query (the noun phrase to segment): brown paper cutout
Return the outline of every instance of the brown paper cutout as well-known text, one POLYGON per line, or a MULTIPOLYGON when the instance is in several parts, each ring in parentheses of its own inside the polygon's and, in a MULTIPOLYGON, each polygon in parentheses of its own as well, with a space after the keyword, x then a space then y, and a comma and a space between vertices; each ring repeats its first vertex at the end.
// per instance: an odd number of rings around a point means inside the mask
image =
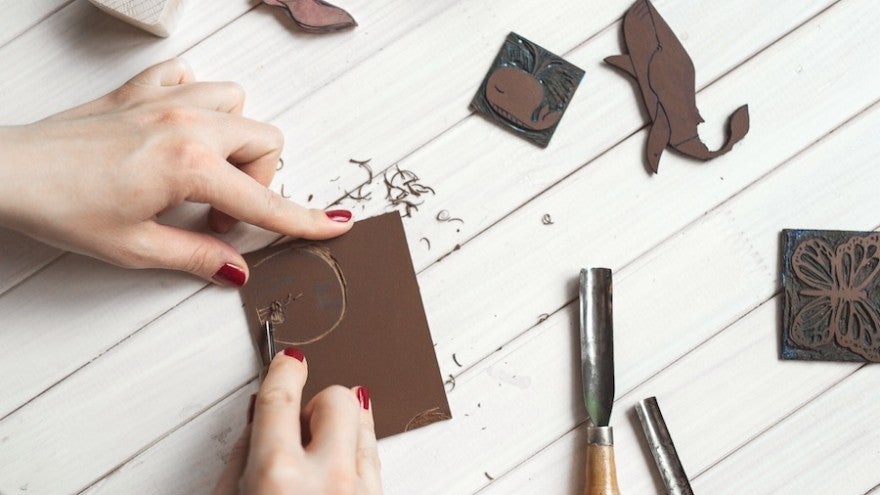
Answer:
POLYGON ((365 386, 370 390, 376 424, 377 435, 381 438, 451 417, 406 240, 400 214, 394 212, 355 223, 350 232, 338 238, 325 241, 292 242, 266 248, 245 256, 251 268, 247 285, 241 290, 250 329, 260 357, 267 355, 265 332, 261 324, 267 320, 273 321, 276 347, 279 351, 289 345, 295 345, 305 354, 309 367, 309 378, 303 395, 306 401, 328 385, 365 386), (413 420, 427 411, 435 412, 430 417, 413 420))
POLYGON ((727 140, 720 149, 711 152, 700 139, 697 127, 703 120, 696 106, 695 71, 693 63, 683 46, 670 28, 648 0, 638 0, 625 15, 623 23, 624 38, 629 54, 606 57, 605 62, 627 73, 636 79, 652 123, 647 143, 646 156, 651 172, 658 173, 660 156, 667 145, 687 156, 706 161, 726 153, 745 136, 749 129, 749 118, 748 105, 741 106, 730 117, 727 124, 727 140))
POLYGON ((357 23, 347 11, 321 0, 262 0, 265 4, 283 9, 294 23, 303 30, 314 33, 328 33, 356 27, 357 23))

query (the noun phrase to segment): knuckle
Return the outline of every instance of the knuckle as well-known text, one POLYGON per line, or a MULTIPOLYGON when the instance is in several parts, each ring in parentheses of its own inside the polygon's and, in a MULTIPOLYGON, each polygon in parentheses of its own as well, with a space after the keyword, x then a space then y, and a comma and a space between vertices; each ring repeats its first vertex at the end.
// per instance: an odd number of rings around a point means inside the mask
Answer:
POLYGON ((170 146, 170 150, 172 161, 184 168, 207 174, 207 166, 211 164, 213 154, 206 146, 192 138, 178 138, 173 141, 170 146))
POLYGON ((222 84, 225 90, 231 97, 236 103, 240 104, 244 102, 246 95, 244 88, 238 83, 229 81, 218 84, 222 84))
POLYGON ((286 201, 280 195, 264 187, 262 194, 261 203, 262 201, 262 206, 256 216, 256 222, 265 225, 274 224, 273 220, 275 220, 283 210, 283 201, 286 201))
POLYGON ((117 106, 123 106, 126 104, 136 101, 140 93, 140 88, 134 83, 129 82, 124 84, 109 94, 109 98, 112 103, 117 106))
POLYGON ((272 387, 263 389, 258 392, 256 401, 257 407, 264 406, 272 407, 279 406, 289 406, 299 404, 300 398, 299 394, 295 391, 291 389, 278 387, 272 387))
POLYGON ((356 406, 354 397, 349 389, 339 385, 331 385, 320 392, 314 397, 315 407, 342 408, 349 408, 354 410, 356 406))
POLYGON ((267 134, 269 135, 269 139, 275 151, 279 152, 283 149, 285 138, 283 133, 279 127, 269 124, 267 127, 267 134))
POLYGON ((136 231, 125 235, 118 236, 118 242, 107 246, 106 259, 112 263, 123 268, 138 269, 143 269, 155 267, 155 262, 148 253, 152 252, 146 236, 136 231))
POLYGON ((201 274, 206 273, 204 269, 210 265, 211 253, 211 247, 207 244, 203 243, 196 246, 196 247, 188 257, 183 267, 181 267, 183 270, 192 273, 201 274))
POLYGON ((196 111, 187 107, 179 105, 166 105, 155 108, 152 117, 153 123, 161 126, 180 127, 188 127, 198 123, 198 115, 196 111))

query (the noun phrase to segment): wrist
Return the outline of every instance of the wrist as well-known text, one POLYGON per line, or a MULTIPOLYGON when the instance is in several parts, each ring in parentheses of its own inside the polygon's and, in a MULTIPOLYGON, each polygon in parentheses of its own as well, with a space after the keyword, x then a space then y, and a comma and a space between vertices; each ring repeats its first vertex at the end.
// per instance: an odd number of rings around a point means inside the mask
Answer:
POLYGON ((31 170, 34 159, 33 155, 33 147, 29 144, 32 140, 30 126, 22 125, 20 126, 0 126, 0 226, 16 228, 20 222, 19 216, 25 213, 21 211, 22 192, 29 186, 32 179, 27 178, 26 174, 31 170))

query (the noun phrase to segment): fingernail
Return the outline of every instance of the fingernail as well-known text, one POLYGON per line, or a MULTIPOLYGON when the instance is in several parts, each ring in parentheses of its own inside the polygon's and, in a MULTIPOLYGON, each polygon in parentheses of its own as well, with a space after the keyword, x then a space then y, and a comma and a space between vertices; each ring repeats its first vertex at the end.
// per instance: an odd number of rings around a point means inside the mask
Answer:
POLYGON ((342 223, 346 223, 350 221, 352 217, 351 211, 341 209, 337 210, 325 211, 326 214, 332 221, 342 223))
POLYGON ((247 415, 247 424, 251 424, 253 420, 254 415, 255 405, 256 394, 252 394, 250 397, 249 405, 247 415))
POLYGON ((367 388, 363 386, 359 386, 357 390, 357 397, 361 406, 365 410, 369 410, 370 406, 370 396, 369 392, 367 388))
POLYGON ((219 283, 226 285, 234 285, 232 286, 240 287, 244 285, 246 280, 246 275, 244 270, 230 263, 226 263, 216 272, 212 278, 219 283))
POLYGON ((295 347, 288 347, 284 349, 283 353, 287 356, 294 358, 301 362, 305 361, 304 360, 304 355, 300 350, 295 347))

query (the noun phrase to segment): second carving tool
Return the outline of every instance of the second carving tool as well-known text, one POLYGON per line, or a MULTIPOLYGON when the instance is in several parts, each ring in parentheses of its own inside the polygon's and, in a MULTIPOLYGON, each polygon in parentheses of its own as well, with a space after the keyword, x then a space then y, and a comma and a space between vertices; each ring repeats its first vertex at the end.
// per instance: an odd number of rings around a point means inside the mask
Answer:
POLYGON ((613 329, 612 310, 612 279, 611 270, 606 268, 581 269, 579 284, 582 385, 589 423, 587 434, 586 471, 586 485, 583 495, 619 495, 613 446, 613 431, 609 424, 614 397, 613 329))

